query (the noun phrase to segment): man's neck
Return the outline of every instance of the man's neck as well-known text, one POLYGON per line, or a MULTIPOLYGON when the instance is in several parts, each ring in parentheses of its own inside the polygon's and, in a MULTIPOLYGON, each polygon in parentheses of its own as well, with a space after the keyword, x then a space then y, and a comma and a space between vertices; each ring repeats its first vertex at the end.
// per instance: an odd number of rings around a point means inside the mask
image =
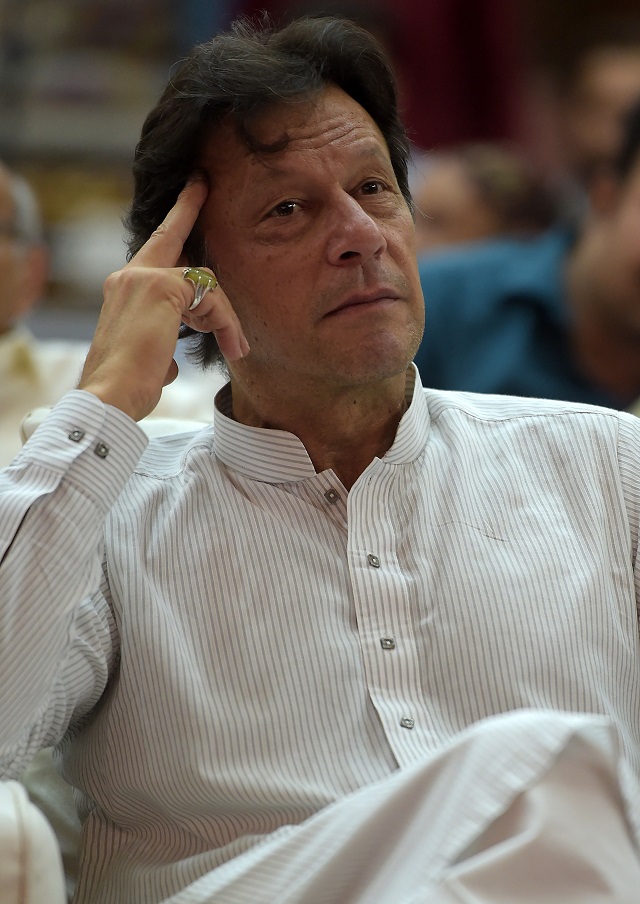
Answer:
POLYGON ((407 376, 405 372, 373 387, 351 389, 340 392, 311 394, 292 391, 285 393, 249 393, 232 378, 233 413, 236 420, 247 425, 287 431, 297 436, 305 447, 317 472, 331 469, 349 490, 374 458, 383 456, 393 444, 400 419, 406 409, 405 390, 407 376))

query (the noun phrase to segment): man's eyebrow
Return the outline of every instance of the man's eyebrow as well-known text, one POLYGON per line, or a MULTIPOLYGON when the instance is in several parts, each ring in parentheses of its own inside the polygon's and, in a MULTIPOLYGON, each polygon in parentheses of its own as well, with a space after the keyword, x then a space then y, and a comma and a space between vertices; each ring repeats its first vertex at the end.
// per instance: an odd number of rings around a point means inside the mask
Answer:
MULTIPOLYGON (((254 195, 260 187, 288 177, 304 175, 300 170, 280 165, 270 157, 270 153, 253 154, 256 163, 259 167, 259 172, 265 176, 261 180, 252 179, 250 194, 254 195)), ((362 161, 374 157, 390 169, 394 169, 389 157, 377 143, 362 148, 357 152, 362 161)))
POLYGON ((365 156, 374 156, 379 158, 383 162, 387 165, 392 167, 392 163, 390 158, 378 144, 374 144, 369 148, 365 150, 365 156))

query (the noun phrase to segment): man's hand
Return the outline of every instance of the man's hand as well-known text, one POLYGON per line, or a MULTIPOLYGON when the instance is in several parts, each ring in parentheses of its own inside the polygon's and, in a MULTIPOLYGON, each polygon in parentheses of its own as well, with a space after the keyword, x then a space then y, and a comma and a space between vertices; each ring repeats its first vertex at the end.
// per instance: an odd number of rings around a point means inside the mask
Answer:
POLYGON ((196 179, 187 184, 164 221, 127 265, 107 278, 104 288, 104 302, 92 344, 88 354, 78 388, 94 393, 105 402, 119 408, 138 421, 152 411, 159 401, 163 387, 177 377, 177 366, 173 358, 179 327, 182 321, 202 332, 214 332, 223 355, 233 361, 248 353, 248 346, 237 317, 221 287, 207 293, 195 311, 187 311, 194 299, 194 285, 182 277, 183 267, 178 266, 184 246, 207 195, 206 182, 196 179))

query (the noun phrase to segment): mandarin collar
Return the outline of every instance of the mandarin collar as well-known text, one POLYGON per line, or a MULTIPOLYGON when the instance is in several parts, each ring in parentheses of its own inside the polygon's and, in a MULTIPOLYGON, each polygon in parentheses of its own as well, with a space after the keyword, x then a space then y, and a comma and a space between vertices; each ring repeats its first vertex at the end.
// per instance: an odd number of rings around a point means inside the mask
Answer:
MULTIPOLYGON (((231 386, 228 382, 216 395, 214 413, 214 450, 217 458, 227 466, 251 479, 276 484, 305 480, 316 476, 316 471, 304 445, 297 436, 286 431, 248 426, 237 422, 231 416, 231 386)), ((395 465, 407 463, 416 459, 421 453, 427 440, 429 425, 429 414, 423 389, 416 366, 411 364, 407 374, 405 397, 408 406, 400 421, 394 442, 382 460, 395 465)))

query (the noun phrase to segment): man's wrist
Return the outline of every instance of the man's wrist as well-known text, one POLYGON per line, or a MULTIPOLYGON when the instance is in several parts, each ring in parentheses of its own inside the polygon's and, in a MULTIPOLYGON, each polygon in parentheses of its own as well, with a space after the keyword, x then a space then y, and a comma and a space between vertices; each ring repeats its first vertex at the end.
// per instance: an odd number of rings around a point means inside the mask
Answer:
POLYGON ((79 382, 78 389, 92 394, 105 404, 118 409, 135 421, 140 421, 150 413, 156 405, 152 403, 144 403, 142 399, 133 395, 129 390, 111 385, 106 385, 93 380, 79 382))

